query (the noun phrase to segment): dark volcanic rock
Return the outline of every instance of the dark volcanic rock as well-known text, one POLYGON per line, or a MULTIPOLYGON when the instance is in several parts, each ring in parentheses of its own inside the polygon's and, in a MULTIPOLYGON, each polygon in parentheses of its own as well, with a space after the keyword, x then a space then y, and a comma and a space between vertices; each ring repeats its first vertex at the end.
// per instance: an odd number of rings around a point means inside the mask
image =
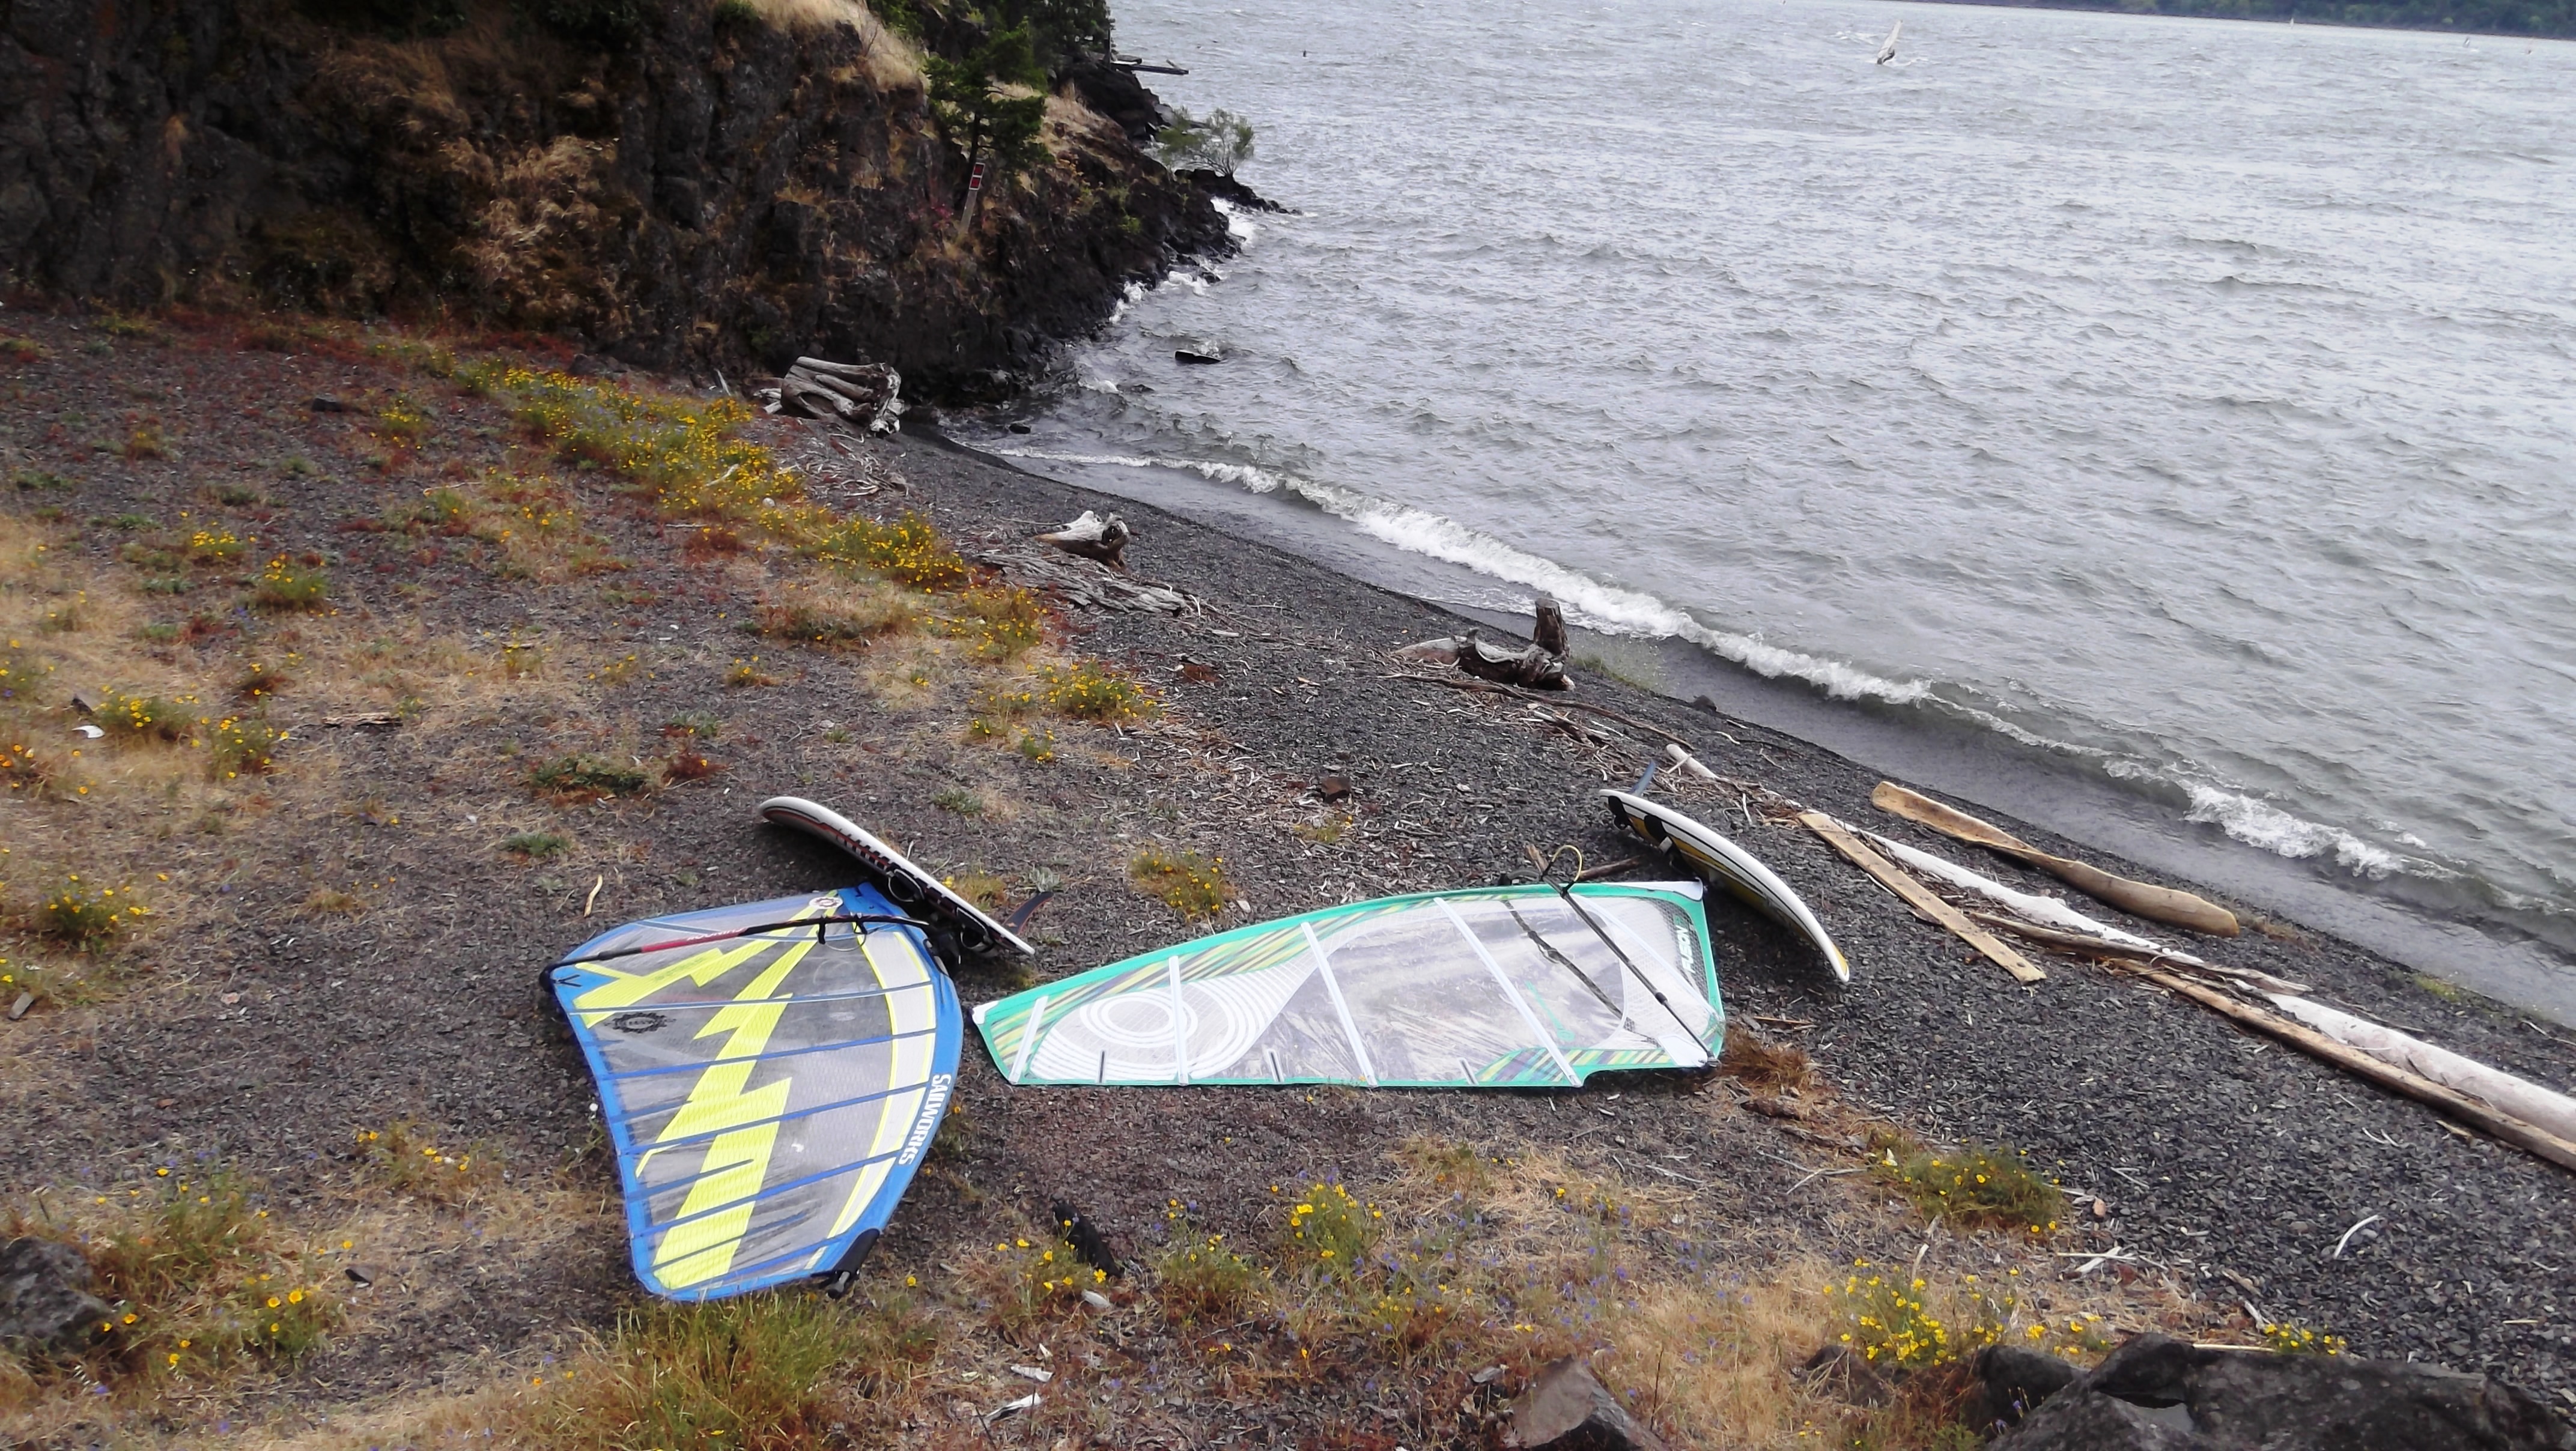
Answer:
MULTIPOLYGON (((2556 1415, 2515 1388, 2483 1375, 2399 1362, 2209 1349, 2154 1335, 2130 1339, 2097 1368, 2048 1398, 2017 1430, 1994 1443, 1998 1451, 2055 1451, 2102 1447, 2262 1448, 2271 1451, 2561 1451, 2576 1445, 2556 1415)), ((1991 1388, 2011 1367, 1982 1357, 1978 1369, 1991 1388)))
POLYGON ((2061 1358, 2008 1345, 1994 1345, 1979 1352, 1972 1366, 1984 1396, 1980 1423, 2012 1425, 2019 1422, 2033 1410, 2079 1377, 2078 1369, 2061 1358))
POLYGON ((1526 1393, 1514 1403, 1506 1444, 1520 1451, 1665 1451, 1666 1443, 1628 1415, 1615 1396, 1601 1384, 1582 1357, 1568 1357, 1549 1364, 1526 1393))
POLYGON ((1160 276, 1177 253, 1226 250, 1225 223, 1206 196, 1151 162, 1114 126, 1077 110, 1056 140, 1058 160, 987 190, 961 246, 953 242, 966 162, 936 131, 918 74, 860 20, 796 31, 725 16, 708 0, 639 7, 639 28, 618 37, 569 37, 527 18, 535 8, 475 0, 445 34, 390 36, 337 8, 279 0, 179 0, 154 6, 13 5, 0 20, 0 270, 14 286, 124 306, 177 303, 458 316, 573 336, 589 349, 641 367, 780 371, 799 352, 886 361, 933 393, 1034 365, 1047 342, 1096 325, 1130 279, 1160 276))
POLYGON ((1233 176, 1207 168, 1191 168, 1178 173, 1179 178, 1194 188, 1220 200, 1249 209, 1271 212, 1285 212, 1287 208, 1262 196, 1233 176))
POLYGON ((89 1292, 91 1268, 79 1250, 54 1241, 20 1237, 0 1245, 0 1344, 22 1344, 45 1348, 71 1348, 92 1339, 112 1313, 110 1306, 89 1292))
POLYGON ((1058 79, 1086 105, 1119 126, 1132 141, 1140 145, 1151 140, 1154 133, 1165 121, 1165 112, 1157 97, 1129 70, 1096 57, 1083 57, 1066 66, 1058 79))
POLYGON ((2052 1398, 2017 1429, 1992 1443, 1993 1451, 2217 1451, 2218 1444, 2193 1432, 2182 1413, 2143 1408, 2079 1386, 2052 1398))

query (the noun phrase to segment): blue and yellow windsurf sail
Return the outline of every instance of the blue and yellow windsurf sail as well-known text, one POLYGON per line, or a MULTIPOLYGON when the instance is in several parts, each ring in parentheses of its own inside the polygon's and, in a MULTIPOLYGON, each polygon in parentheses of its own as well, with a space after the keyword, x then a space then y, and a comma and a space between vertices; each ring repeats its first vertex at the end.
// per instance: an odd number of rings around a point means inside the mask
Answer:
POLYGON ((856 1268, 884 1227, 930 1144, 953 1091, 962 1031, 956 991, 898 907, 868 886, 632 922, 591 940, 548 971, 548 982, 592 1070, 617 1158, 636 1274, 650 1291, 676 1300, 706 1300, 856 1268))
POLYGON ((978 1007, 973 1016, 996 1064, 1012 1084, 1239 1084, 1332 1082, 1378 1087, 1566 1087, 1597 1071, 1705 1067, 1723 1043, 1724 1019, 1698 882, 1649 885, 1589 884, 1565 893, 1538 885, 1453 890, 1363 902, 1241 928, 1131 958, 978 1007))

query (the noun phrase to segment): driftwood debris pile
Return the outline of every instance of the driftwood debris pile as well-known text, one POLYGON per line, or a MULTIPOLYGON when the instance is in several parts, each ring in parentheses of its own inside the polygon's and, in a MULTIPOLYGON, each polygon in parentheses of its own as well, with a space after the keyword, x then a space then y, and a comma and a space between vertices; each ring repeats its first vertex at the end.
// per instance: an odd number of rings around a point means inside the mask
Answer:
MULTIPOLYGON (((1797 819, 1926 918, 1939 924, 2029 985, 2045 975, 1995 935, 1999 932, 2131 975, 2391 1092, 2413 1098, 2452 1119, 2563 1168, 2576 1172, 2576 1099, 2312 998, 2306 986, 2257 971, 2213 962, 2089 917, 2058 898, 2020 891, 1945 858, 1835 820, 1823 812, 1805 811, 1797 819), (1934 893, 1934 886, 1977 897, 1983 910, 1964 910, 1934 893)), ((2113 876, 2085 864, 2047 855, 1989 825, 1892 783, 1881 783, 1871 799, 1882 810, 2031 864, 2136 915, 2213 932, 2237 927, 2232 914, 2191 894, 2113 876)))
POLYGON ((905 407, 900 398, 901 374, 886 364, 848 364, 807 356, 799 357, 783 378, 753 390, 769 411, 819 419, 837 419, 875 434, 898 431, 905 407))

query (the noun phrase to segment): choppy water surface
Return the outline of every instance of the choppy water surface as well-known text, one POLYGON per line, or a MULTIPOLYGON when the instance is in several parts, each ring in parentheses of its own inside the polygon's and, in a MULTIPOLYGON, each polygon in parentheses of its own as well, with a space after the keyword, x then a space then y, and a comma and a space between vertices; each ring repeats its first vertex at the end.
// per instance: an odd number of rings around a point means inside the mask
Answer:
POLYGON ((1136 299, 1029 436, 993 439, 1042 468, 1235 518, 1441 598, 1517 610, 1541 586, 1596 630, 1671 638, 1928 729, 1967 723, 2335 882, 2576 943, 2576 107, 2576 45, 1948 6, 1676 0, 1583 4, 1320 0, 1246 8, 1120 0, 1121 46, 1190 66, 1161 93, 1194 110, 1226 105, 1261 127, 1247 181, 1304 214, 1255 218, 1244 256, 1136 299), (1176 367, 1175 345, 1222 351, 1223 367, 1176 367), (1899 62, 1870 58, 1902 17, 1899 62))

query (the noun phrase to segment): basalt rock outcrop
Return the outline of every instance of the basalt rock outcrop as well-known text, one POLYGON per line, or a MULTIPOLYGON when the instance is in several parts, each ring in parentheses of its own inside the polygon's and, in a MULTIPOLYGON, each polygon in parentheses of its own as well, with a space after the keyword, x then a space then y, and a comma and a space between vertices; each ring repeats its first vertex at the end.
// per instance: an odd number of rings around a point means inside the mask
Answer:
POLYGON ((2150 1334, 2127 1340, 2103 1364, 2080 1376, 2033 1375, 2033 1357, 1983 1352, 1976 1366, 1988 1410, 1998 1426, 2020 1421, 1992 1443, 1994 1451, 2569 1451, 2576 1439, 2556 1414, 2524 1393, 2489 1376, 2409 1363, 2206 1348, 2150 1334))
POLYGON ((112 1308, 91 1293, 91 1267, 80 1251, 62 1243, 29 1237, 0 1241, 0 1347, 49 1351, 77 1349, 105 1328, 112 1308))
POLYGON ((1106 316, 1127 280, 1160 276, 1176 255, 1224 250, 1225 224, 1203 190, 1170 175, 1067 88, 1048 103, 1047 160, 985 193, 965 226, 966 159, 937 133, 914 51, 852 0, 457 0, 406 7, 370 0, 12 0, 0 14, 0 273, 19 291, 130 307, 175 303, 395 315, 555 332, 638 367, 780 371, 801 352, 884 361, 931 395, 976 391, 1106 316))

